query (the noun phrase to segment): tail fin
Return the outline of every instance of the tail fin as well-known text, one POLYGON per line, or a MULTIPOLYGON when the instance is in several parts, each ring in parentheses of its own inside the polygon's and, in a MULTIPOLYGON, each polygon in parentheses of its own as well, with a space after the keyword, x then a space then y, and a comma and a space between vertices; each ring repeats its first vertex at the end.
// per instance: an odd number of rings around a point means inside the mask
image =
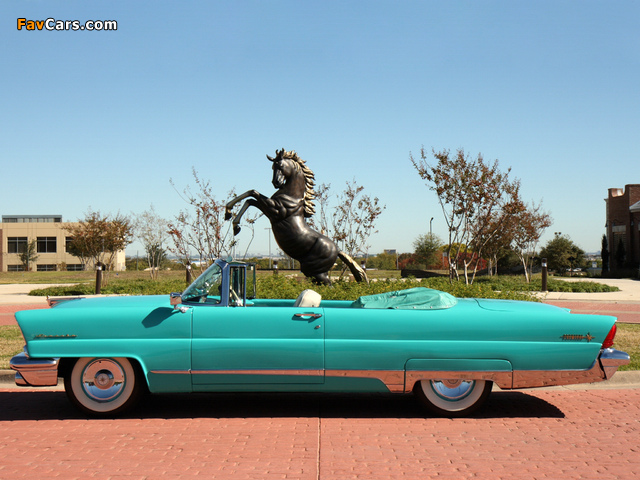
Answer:
POLYGON ((354 278, 358 282, 362 282, 369 283, 365 270, 359 265, 347 254, 342 251, 338 253, 339 258, 348 266, 354 278))

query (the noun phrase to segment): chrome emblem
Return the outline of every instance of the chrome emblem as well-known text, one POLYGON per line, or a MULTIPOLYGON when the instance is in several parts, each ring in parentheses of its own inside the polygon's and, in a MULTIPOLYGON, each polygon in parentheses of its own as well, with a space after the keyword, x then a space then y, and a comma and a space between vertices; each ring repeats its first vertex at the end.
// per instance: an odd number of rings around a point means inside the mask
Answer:
POLYGON ((77 336, 72 334, 60 335, 49 335, 39 334, 34 337, 34 339, 50 339, 71 338, 76 338, 77 336))
POLYGON ((566 334, 562 336, 562 340, 565 341, 578 341, 587 340, 588 343, 596 338, 589 333, 585 334, 587 335, 573 334, 566 334))

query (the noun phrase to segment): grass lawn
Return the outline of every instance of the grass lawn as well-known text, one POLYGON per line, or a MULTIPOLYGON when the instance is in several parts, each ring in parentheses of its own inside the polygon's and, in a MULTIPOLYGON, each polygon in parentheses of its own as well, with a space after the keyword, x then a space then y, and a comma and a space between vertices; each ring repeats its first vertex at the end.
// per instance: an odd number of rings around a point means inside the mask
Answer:
POLYGON ((615 339, 614 348, 625 352, 629 354, 631 358, 630 364, 619 369, 619 371, 632 370, 640 370, 640 324, 624 324, 618 323, 618 329, 615 339))

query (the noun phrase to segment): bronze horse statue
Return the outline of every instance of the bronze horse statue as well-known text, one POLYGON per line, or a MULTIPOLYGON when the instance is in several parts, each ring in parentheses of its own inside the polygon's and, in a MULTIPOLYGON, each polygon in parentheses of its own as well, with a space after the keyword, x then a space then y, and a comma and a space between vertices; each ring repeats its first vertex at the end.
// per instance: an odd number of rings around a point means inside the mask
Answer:
POLYGON ((302 273, 321 284, 331 284, 328 273, 338 257, 348 266, 357 281, 367 281, 366 273, 353 259, 343 252, 339 251, 335 243, 328 237, 312 229, 306 224, 305 219, 315 214, 314 203, 314 174, 306 165, 305 161, 298 157, 295 151, 276 150, 275 158, 266 155, 273 164, 273 172, 272 185, 278 190, 269 198, 254 190, 250 190, 234 198, 226 204, 225 221, 233 218, 232 209, 238 202, 248 198, 232 221, 235 236, 240 232, 239 224, 242 216, 250 206, 256 207, 269 218, 275 239, 282 251, 300 263, 302 273))

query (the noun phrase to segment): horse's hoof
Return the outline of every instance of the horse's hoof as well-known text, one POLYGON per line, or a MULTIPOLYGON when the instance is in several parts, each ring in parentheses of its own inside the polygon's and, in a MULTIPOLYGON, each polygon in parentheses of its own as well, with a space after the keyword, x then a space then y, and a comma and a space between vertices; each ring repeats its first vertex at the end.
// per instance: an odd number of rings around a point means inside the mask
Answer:
POLYGON ((234 235, 238 235, 240 232, 241 231, 241 227, 238 225, 234 225, 234 235))
POLYGON ((232 213, 230 211, 226 211, 225 214, 224 220, 227 221, 231 219, 232 217, 232 213))

